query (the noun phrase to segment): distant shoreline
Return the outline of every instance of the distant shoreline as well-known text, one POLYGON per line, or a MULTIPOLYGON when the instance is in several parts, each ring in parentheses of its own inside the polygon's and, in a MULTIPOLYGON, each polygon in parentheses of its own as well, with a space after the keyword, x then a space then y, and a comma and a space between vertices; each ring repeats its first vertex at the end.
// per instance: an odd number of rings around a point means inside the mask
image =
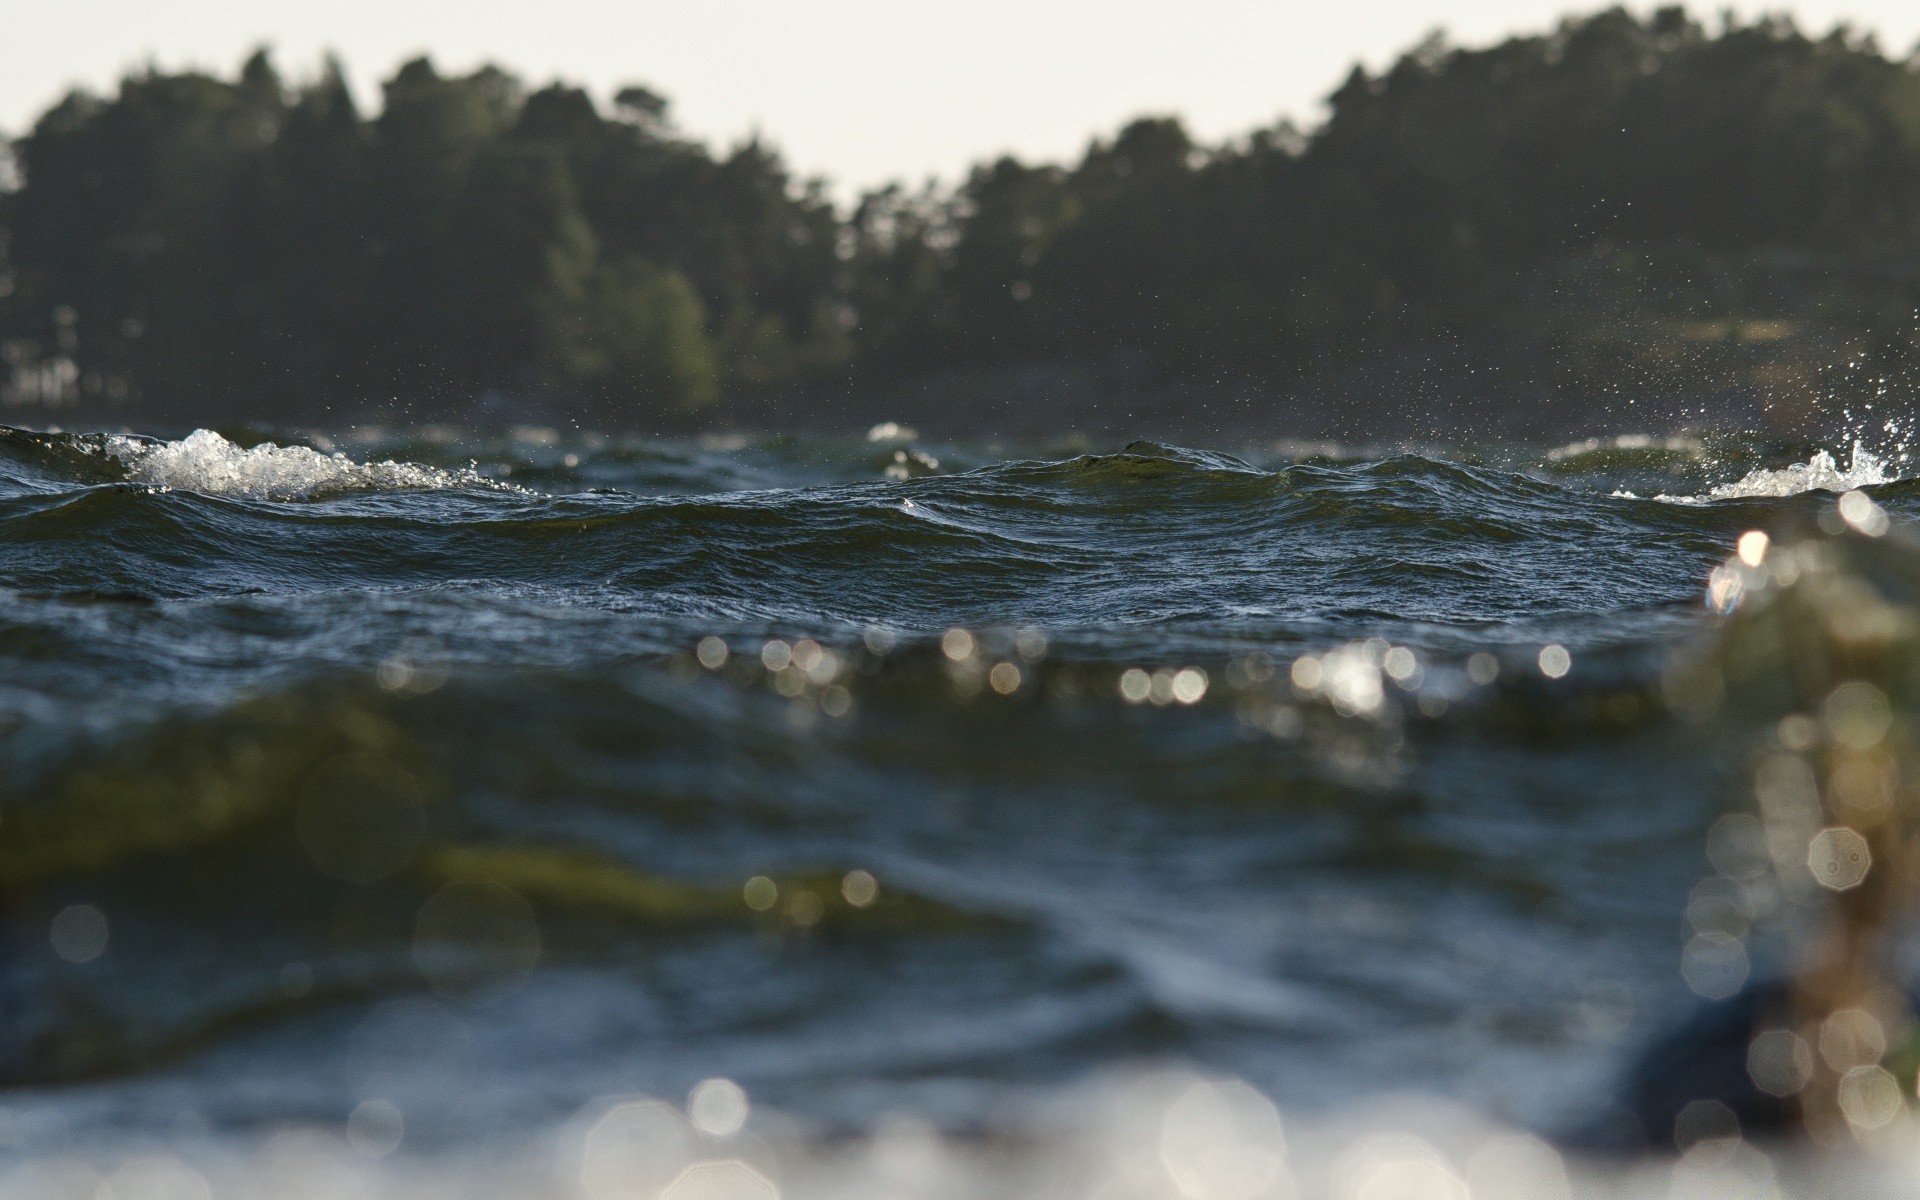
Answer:
POLYGON ((610 108, 564 83, 535 90, 496 67, 450 76, 419 58, 385 81, 381 112, 361 113, 339 71, 290 85, 263 50, 230 80, 197 73, 129 75, 115 96, 68 95, 12 146, 19 186, 0 192, 0 418, 289 425, 362 417, 654 429, 859 427, 894 418, 951 434, 1248 429, 1304 438, 1425 437, 1461 430, 1554 439, 1616 428, 1727 427, 1809 434, 1902 405, 1920 373, 1920 59, 1896 60, 1853 33, 1808 37, 1782 17, 1708 25, 1673 7, 1642 18, 1614 8, 1481 49, 1427 39, 1380 75, 1355 68, 1312 131, 1284 124, 1206 146, 1172 117, 1138 118, 1069 163, 983 162, 955 189, 883 187, 843 206, 758 140, 718 154, 678 133, 666 98, 641 85, 621 90, 610 108))

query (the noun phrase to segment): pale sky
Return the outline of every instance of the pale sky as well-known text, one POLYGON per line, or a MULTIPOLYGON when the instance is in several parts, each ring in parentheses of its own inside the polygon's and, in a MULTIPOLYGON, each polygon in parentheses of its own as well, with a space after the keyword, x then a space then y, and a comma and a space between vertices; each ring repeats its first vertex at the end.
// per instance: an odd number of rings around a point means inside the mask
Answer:
MULTIPOLYGON (((364 101, 399 62, 425 51, 446 71, 494 60, 538 84, 557 77, 585 85, 604 99, 624 83, 643 82, 671 97, 682 130, 721 147, 761 130, 802 173, 830 176, 841 191, 894 179, 955 178, 971 163, 1006 150, 1030 158, 1065 158, 1139 113, 1178 113, 1203 139, 1216 140, 1289 116, 1306 125, 1318 122, 1321 101, 1356 59, 1377 69, 1437 26, 1465 45, 1548 27, 1562 14, 1605 6, 1544 0, 977 0, 938 5, 910 0, 557 0, 511 4, 466 0, 13 0, 0 24, 0 130, 16 134, 71 85, 107 91, 125 70, 153 60, 166 70, 195 65, 229 75, 252 47, 266 42, 287 75, 310 75, 327 49, 338 51, 364 101)), ((1789 10, 1805 29, 1823 32, 1838 19, 1877 32, 1884 48, 1904 54, 1920 40, 1920 0, 1805 0, 1758 4, 1741 1, 1736 12, 1789 10)), ((1703 16, 1729 6, 1716 2, 1692 8, 1703 16)))

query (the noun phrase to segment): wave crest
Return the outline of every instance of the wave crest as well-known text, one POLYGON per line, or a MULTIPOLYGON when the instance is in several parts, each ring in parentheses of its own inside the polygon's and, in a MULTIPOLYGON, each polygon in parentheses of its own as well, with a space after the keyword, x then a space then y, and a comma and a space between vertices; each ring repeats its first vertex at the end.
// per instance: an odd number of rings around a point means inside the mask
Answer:
MULTIPOLYGON (((1904 454, 1882 458, 1855 442, 1847 465, 1843 468, 1828 450, 1817 450, 1807 461, 1778 468, 1754 468, 1736 482, 1713 486, 1700 495, 1658 494, 1651 498, 1663 503, 1695 505, 1722 500, 1790 497, 1813 491, 1841 493, 1864 487, 1896 483, 1905 478, 1899 471, 1905 460, 1904 454)), ((1617 498, 1639 499, 1632 491, 1622 490, 1611 493, 1617 498)))
POLYGON ((159 487, 264 500, 300 500, 343 491, 432 489, 500 486, 471 470, 451 471, 419 464, 388 461, 357 463, 341 453, 326 454, 304 446, 281 446, 271 442, 244 449, 215 432, 203 428, 178 441, 154 442, 118 436, 107 439, 106 453, 123 464, 130 480, 159 487))
POLYGON ((1819 450, 1807 462, 1776 469, 1757 468, 1738 481, 1713 488, 1707 494, 1708 499, 1730 499, 1764 497, 1785 497, 1815 490, 1843 492, 1862 487, 1894 482, 1900 477, 1889 469, 1893 464, 1865 450, 1859 443, 1855 443, 1847 466, 1843 469, 1827 450, 1819 450))

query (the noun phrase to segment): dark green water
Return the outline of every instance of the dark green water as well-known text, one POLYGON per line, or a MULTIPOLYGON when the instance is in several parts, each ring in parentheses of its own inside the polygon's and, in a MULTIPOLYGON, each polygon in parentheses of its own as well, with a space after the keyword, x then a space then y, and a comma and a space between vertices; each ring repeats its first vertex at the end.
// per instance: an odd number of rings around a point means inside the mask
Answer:
MULTIPOLYGON (((919 445, 895 439, 648 442, 552 434, 343 438, 342 453, 0 431, 0 1169, 108 1171, 126 1146, 208 1146, 401 1114, 397 1155, 469 1161, 581 1120, 621 1094, 684 1098, 701 1079, 734 1079, 793 1143, 831 1145, 912 1119, 953 1135, 1021 1137, 1068 1092, 1168 1063, 1252 1084, 1291 1122, 1330 1119, 1393 1092, 1442 1097, 1498 1123, 1546 1130, 1596 1105, 1629 1049, 1692 999, 1678 969, 1707 826, 1727 805, 1730 752, 1667 712, 1660 673, 1675 646, 1713 636, 1702 591, 1743 530, 1833 507, 1828 489, 1867 483, 1896 520, 1920 510, 1920 493, 1874 461, 1807 477, 1808 448, 1679 439, 1391 454, 919 445)), ((374 1171, 383 1130, 347 1138, 374 1171)))

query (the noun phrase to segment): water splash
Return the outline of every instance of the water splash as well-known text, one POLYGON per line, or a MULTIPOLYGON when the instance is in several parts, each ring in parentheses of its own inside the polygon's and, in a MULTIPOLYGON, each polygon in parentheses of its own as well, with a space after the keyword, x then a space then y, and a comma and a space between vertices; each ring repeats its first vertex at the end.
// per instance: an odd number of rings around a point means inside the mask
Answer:
MULTIPOLYGON (((1884 458, 1868 450, 1856 440, 1844 468, 1827 449, 1818 450, 1805 462, 1778 468, 1754 468, 1737 481, 1713 486, 1703 493, 1677 495, 1661 493, 1651 498, 1659 502, 1694 506, 1720 500, 1790 497, 1814 490, 1840 493, 1899 481, 1907 458, 1903 447, 1884 458)), ((1611 493, 1616 498, 1639 499, 1637 494, 1626 489, 1611 493)))
POLYGON ((1880 458, 1855 441, 1847 466, 1843 469, 1827 450, 1819 450, 1807 462, 1778 469, 1757 468, 1738 481, 1709 489, 1706 498, 1714 500, 1761 497, 1785 497, 1815 490, 1823 490, 1837 493, 1892 482, 1899 478, 1893 460, 1880 458))
POLYGON ((107 440, 105 452, 125 465, 130 480, 165 488, 266 500, 299 500, 346 491, 502 486, 470 470, 450 471, 419 464, 389 461, 357 463, 342 453, 325 454, 304 446, 282 446, 269 442, 244 449, 215 432, 203 428, 178 441, 155 442, 115 436, 107 440))

